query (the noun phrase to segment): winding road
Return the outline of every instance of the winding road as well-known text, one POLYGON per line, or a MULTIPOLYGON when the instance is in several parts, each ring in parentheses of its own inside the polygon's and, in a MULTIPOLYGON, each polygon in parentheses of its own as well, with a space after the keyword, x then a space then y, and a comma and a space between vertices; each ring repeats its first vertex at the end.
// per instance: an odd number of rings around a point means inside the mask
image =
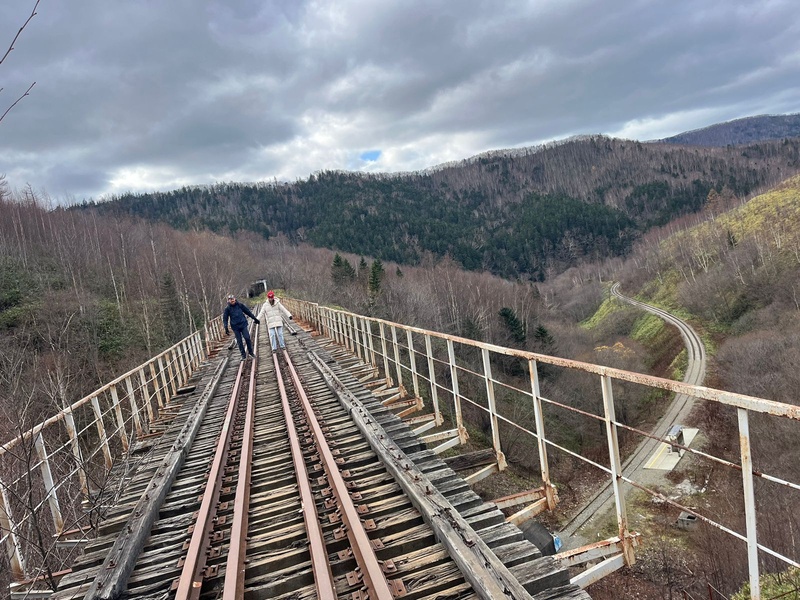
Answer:
MULTIPOLYGON (((706 369, 706 354, 704 346, 698 334, 685 322, 664 310, 638 301, 623 295, 619 292, 620 283, 614 283, 610 289, 612 296, 658 316, 678 329, 687 348, 688 362, 683 382, 702 386, 706 369)), ((614 499, 610 479, 570 520, 558 534, 565 543, 565 549, 572 549, 597 540, 585 538, 581 533, 586 525, 597 519, 602 519, 608 511, 613 509, 614 499)), ((676 394, 666 412, 653 429, 652 435, 663 439, 673 425, 684 422, 693 408, 695 398, 682 394, 676 394)), ((656 450, 661 441, 646 437, 623 463, 623 474, 637 482, 643 479, 643 468, 647 460, 656 450)), ((630 491, 630 485, 623 485, 623 490, 630 491)))

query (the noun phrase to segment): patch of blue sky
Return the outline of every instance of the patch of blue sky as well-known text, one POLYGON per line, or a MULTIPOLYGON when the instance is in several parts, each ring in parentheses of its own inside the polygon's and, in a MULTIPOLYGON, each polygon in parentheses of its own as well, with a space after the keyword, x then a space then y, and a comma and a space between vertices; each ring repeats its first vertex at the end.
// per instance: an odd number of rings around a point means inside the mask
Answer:
POLYGON ((372 162, 376 161, 380 157, 382 153, 380 150, 370 150, 364 152, 360 154, 360 159, 365 161, 372 162))

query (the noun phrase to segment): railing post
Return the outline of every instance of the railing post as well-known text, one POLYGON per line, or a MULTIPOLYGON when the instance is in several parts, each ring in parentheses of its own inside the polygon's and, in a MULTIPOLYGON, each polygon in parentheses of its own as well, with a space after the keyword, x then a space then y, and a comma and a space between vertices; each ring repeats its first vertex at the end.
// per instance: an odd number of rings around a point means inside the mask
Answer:
POLYGON ((321 335, 326 337, 331 338, 330 322, 329 317, 329 311, 323 307, 319 306, 318 305, 317 310, 319 321, 317 328, 321 335))
POLYGON ((737 411, 739 431, 740 450, 743 481, 743 490, 745 509, 747 544, 750 589, 751 599, 756 600, 761 599, 759 573, 757 527, 753 478, 753 469, 749 428, 749 417, 746 409, 738 408, 737 411))
POLYGON ((185 342, 181 341, 175 349, 177 361, 176 367, 177 373, 177 382, 179 388, 183 387, 185 382, 185 375, 187 362, 185 342))
POLYGON ((13 519, 10 502, 8 496, 6 485, 0 479, 0 534, 3 534, 5 538, 6 550, 11 566, 11 573, 14 580, 19 581, 26 579, 25 564, 21 545, 17 533, 17 526, 13 519))
POLYGON ((417 398, 421 398, 419 389, 418 376, 416 368, 415 350, 414 352, 412 333, 410 329, 406 330, 407 336, 407 342, 409 354, 412 380, 414 395, 417 398))
POLYGON ((162 390, 159 384, 157 377, 154 361, 152 359, 149 363, 149 366, 153 388, 157 399, 159 410, 164 408, 165 403, 162 394, 162 390))
POLYGON ((612 485, 616 507, 619 533, 619 537, 622 543, 622 549, 626 566, 634 565, 635 557, 631 540, 628 530, 628 525, 625 500, 621 484, 622 469, 619 450, 618 436, 611 378, 603 374, 601 381, 607 440, 609 451, 612 485))
POLYGON ((366 354, 363 342, 363 332, 360 330, 363 324, 360 318, 355 315, 351 315, 350 318, 353 325, 353 337, 356 354, 363 363, 367 363, 366 354), (359 334, 361 334, 362 340, 359 340, 359 334))
POLYGON ((340 313, 331 310, 330 320, 331 320, 332 333, 331 337, 333 341, 340 345, 342 345, 340 338, 340 313))
POLYGON ((195 339, 194 332, 188 338, 186 342, 187 348, 187 372, 186 370, 187 377, 187 381, 195 367, 198 354, 196 350, 195 339))
POLYGON ((435 374, 435 365, 433 357, 432 348, 431 335, 426 333, 425 338, 426 350, 432 401, 434 409, 435 420, 436 426, 441 426, 443 422, 438 400, 438 393, 435 374))
POLYGON ((549 474, 549 465, 545 433, 537 363, 535 360, 529 360, 529 369, 533 399, 533 404, 535 420, 541 476, 543 483, 547 501, 548 509, 552 511, 556 508, 556 490, 551 482, 549 474))
POLYGON ((193 369, 198 369, 201 363, 206 357, 203 350, 202 341, 199 331, 195 331, 192 338, 194 345, 194 356, 193 369))
POLYGON ((195 367, 196 356, 195 341, 194 336, 192 333, 185 342, 186 346, 186 381, 187 381, 195 367))
POLYGON ((348 317, 344 313, 340 313, 341 328, 342 338, 342 344, 346 349, 351 350, 351 340, 349 334, 349 321, 348 317))
POLYGON ((503 471, 507 466, 504 454, 502 449, 499 432, 499 425, 497 417, 496 402, 490 362, 490 355, 488 349, 484 348, 482 350, 484 373, 492 433, 493 445, 497 458, 497 465, 499 470, 503 471))
POLYGON ((175 350, 171 350, 167 352, 166 357, 167 362, 166 366, 169 377, 169 381, 172 392, 172 396, 175 396, 177 393, 176 376, 174 364, 175 360, 175 350))
POLYGON ((363 329, 365 345, 365 355, 369 352, 369 361, 373 368, 377 366, 376 364, 374 348, 372 338, 371 321, 366 318, 362 318, 364 329, 363 329))
POLYGON ((126 377, 125 382, 133 419, 137 434, 140 438, 144 434, 144 430, 140 416, 138 406, 136 401, 132 384, 130 377, 126 377))
MULTIPOLYGON (((117 427, 120 434, 120 438, 124 452, 127 452, 129 448, 129 440, 127 434, 126 424, 123 416, 116 385, 111 385, 110 390, 112 400, 112 404, 117 423, 117 427)), ((99 403, 98 405, 98 411, 99 409, 99 403)))
POLYGON ((397 335, 397 331, 395 325, 391 325, 391 327, 395 364, 398 388, 403 396, 404 394, 403 380, 399 352, 399 345, 397 335))
POLYGON ((88 479, 85 469, 84 463, 76 428, 71 406, 66 406, 64 410, 64 422, 70 441, 71 450, 75 461, 80 483, 84 498, 88 500, 89 496, 88 479))
POLYGON ((63 531, 64 526, 63 519, 55 487, 55 483, 51 469, 49 459, 42 434, 40 431, 36 436, 34 444, 36 452, 40 462, 40 467, 43 483, 45 490, 45 497, 49 504, 55 530, 57 535, 63 531))
POLYGON ((152 423, 155 419, 152 403, 152 398, 148 388, 147 379, 145 375, 144 368, 140 368, 139 371, 141 386, 143 401, 144 400, 149 422, 152 423))
MULTIPOLYGON (((97 396, 93 396, 90 401, 95 415, 95 423, 98 432, 99 438, 98 442, 102 449, 107 470, 110 470, 113 466, 113 461, 108 443, 108 439, 106 433, 102 417, 102 411, 100 407, 99 401, 97 396)), ((122 428, 122 435, 125 436, 124 427, 124 422, 122 428)))
POLYGON ((349 343, 349 348, 352 354, 356 354, 358 345, 357 340, 357 335, 354 330, 355 328, 354 318, 349 312, 346 316, 347 328, 347 339, 349 343))
POLYGON ((462 445, 467 442, 468 436, 467 431, 463 424, 463 421, 458 380, 457 366, 455 357, 453 340, 448 339, 447 342, 448 355, 451 379, 456 423, 459 439, 462 445))
POLYGON ((170 399, 171 397, 169 393, 168 385, 167 374, 165 367, 163 356, 159 355, 157 358, 158 366, 158 371, 161 377, 161 383, 162 381, 161 389, 164 395, 164 401, 165 405, 169 404, 170 399))
POLYGON ((384 365, 384 373, 387 387, 392 387, 392 381, 391 377, 389 373, 389 362, 386 342, 385 333, 384 323, 379 321, 379 330, 381 341, 381 346, 384 365))

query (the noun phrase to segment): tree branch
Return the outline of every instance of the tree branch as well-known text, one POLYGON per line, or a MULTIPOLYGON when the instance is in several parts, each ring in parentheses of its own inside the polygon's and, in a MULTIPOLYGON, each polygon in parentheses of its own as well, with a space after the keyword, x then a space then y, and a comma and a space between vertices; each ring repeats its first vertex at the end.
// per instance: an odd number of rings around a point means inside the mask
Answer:
POLYGON ((17 103, 21 101, 24 97, 28 96, 30 91, 34 86, 36 82, 33 82, 26 91, 26 92, 19 97, 14 103, 9 106, 6 110, 0 117, 0 122, 2 122, 5 117, 14 107, 17 103))
POLYGON ((21 27, 13 39, 9 47, 3 56, 0 60, 1 65, 14 48, 14 45, 22 32, 36 14, 36 10, 40 1, 41 0, 37 0, 30 15, 25 22, 21 27))

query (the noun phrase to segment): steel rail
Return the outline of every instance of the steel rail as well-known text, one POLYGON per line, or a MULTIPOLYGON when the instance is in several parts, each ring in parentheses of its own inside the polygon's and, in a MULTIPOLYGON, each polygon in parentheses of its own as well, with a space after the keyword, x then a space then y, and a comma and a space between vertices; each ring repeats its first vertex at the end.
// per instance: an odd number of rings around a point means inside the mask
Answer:
POLYGON ((303 509, 303 516, 309 541, 309 551, 317 595, 320 600, 331 600, 336 598, 335 582, 328 559, 324 535, 317 510, 309 475, 306 467, 298 433, 294 421, 287 392, 283 380, 277 354, 273 352, 273 360, 292 453, 292 457, 303 509))
POLYGON ((210 533, 213 528, 213 519, 216 513, 224 475, 224 468, 226 464, 238 409, 240 392, 245 364, 244 360, 240 365, 223 424, 201 504, 190 541, 182 571, 177 584, 175 600, 196 600, 200 595, 203 578, 202 572, 205 568, 207 558, 206 554, 210 541, 210 533))
POLYGON ((309 427, 315 437, 321 461, 328 477, 328 482, 340 508, 342 520, 356 561, 360 569, 370 600, 393 600, 394 594, 364 528, 357 509, 353 501, 334 457, 327 443, 321 426, 316 417, 312 406, 303 388, 302 382, 289 356, 285 354, 288 369, 307 419, 309 427))
MULTIPOLYGON (((258 360, 254 358, 251 362, 247 403, 243 428, 237 482, 235 493, 233 519, 231 527, 230 542, 226 566, 222 600, 236 600, 244 597, 245 570, 251 484, 251 476, 254 440, 255 404, 256 377, 258 360)), ((253 346, 258 354, 258 328, 255 329, 253 346)))

